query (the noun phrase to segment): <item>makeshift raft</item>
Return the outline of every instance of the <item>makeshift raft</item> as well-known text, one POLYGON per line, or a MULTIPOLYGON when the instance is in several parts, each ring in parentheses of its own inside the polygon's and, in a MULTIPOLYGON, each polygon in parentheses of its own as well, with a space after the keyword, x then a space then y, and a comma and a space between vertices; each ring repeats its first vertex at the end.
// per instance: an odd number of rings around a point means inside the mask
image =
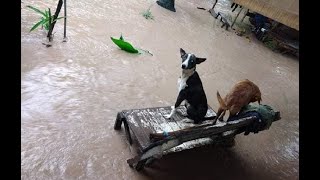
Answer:
MULTIPOLYGON (((170 120, 163 117, 171 112, 171 106, 166 107, 161 107, 138 109, 124 110, 118 113, 117 116, 114 127, 115 130, 120 130, 123 122, 127 138, 131 146, 134 138, 138 148, 138 155, 135 157, 127 160, 128 165, 139 171, 147 165, 152 163, 155 159, 162 157, 164 155, 206 145, 219 143, 229 146, 234 144, 234 139, 236 135, 248 130, 248 127, 256 121, 261 121, 261 116, 256 112, 245 113, 225 122, 218 121, 215 125, 212 124, 212 120, 205 121, 200 124, 187 123, 183 121, 186 109, 183 105, 177 108, 177 112, 170 120)), ((211 117, 216 115, 215 111, 210 106, 205 117, 211 117)), ((280 119, 280 113, 276 112, 271 122, 276 121, 280 119)))

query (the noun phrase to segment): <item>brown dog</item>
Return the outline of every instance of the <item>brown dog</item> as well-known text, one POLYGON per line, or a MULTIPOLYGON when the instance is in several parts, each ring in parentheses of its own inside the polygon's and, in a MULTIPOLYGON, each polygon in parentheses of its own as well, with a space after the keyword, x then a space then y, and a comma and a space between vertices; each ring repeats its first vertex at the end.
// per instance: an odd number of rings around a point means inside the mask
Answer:
POLYGON ((222 120, 227 110, 229 110, 230 113, 229 118, 237 114, 243 107, 251 102, 256 102, 257 100, 260 105, 260 101, 262 101, 261 97, 261 93, 257 85, 247 79, 246 79, 237 83, 232 89, 226 96, 223 100, 217 90, 217 98, 219 102, 220 106, 218 110, 216 118, 215 117, 214 122, 215 124, 217 119, 222 120))

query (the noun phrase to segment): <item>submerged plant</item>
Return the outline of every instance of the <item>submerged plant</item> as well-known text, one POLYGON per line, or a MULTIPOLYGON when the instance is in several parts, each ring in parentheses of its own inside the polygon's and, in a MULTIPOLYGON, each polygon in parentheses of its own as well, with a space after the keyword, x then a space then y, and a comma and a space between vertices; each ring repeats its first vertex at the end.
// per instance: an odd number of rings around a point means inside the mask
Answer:
POLYGON ((59 17, 54 20, 53 21, 54 15, 51 15, 51 11, 49 7, 48 10, 46 10, 42 11, 37 8, 36 8, 32 6, 28 5, 27 7, 42 15, 41 19, 30 29, 30 32, 34 30, 41 25, 41 26, 45 28, 45 30, 49 31, 50 27, 52 24, 53 23, 58 20, 62 18, 65 18, 63 17, 59 17))
POLYGON ((154 17, 151 12, 150 10, 151 6, 146 10, 146 11, 141 14, 147 19, 154 19, 154 17))
POLYGON ((267 36, 263 41, 263 43, 264 43, 266 47, 270 48, 272 50, 276 50, 278 48, 278 44, 276 40, 275 40, 271 37, 267 36))

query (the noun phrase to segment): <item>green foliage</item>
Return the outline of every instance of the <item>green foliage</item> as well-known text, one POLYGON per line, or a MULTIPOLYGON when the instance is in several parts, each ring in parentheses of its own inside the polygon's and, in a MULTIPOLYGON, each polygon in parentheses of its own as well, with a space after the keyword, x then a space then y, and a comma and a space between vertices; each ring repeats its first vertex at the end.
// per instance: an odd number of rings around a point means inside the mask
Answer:
POLYGON ((52 23, 62 18, 65 18, 63 17, 59 17, 54 20, 53 19, 54 15, 51 15, 51 11, 49 7, 48 10, 46 10, 42 11, 37 8, 36 8, 32 6, 28 5, 29 6, 25 6, 33 10, 37 13, 41 15, 41 17, 40 21, 37 22, 30 30, 30 32, 34 30, 40 26, 40 25, 46 29, 48 31, 52 23))
POLYGON ((147 19, 154 19, 154 17, 151 12, 150 10, 151 6, 146 10, 146 11, 141 14, 147 19))

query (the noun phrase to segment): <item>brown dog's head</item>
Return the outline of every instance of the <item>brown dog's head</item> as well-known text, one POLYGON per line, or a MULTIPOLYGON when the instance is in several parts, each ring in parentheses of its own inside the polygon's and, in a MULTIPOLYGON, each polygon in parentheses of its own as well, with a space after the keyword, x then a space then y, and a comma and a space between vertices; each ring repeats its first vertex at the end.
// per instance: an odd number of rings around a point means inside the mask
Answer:
POLYGON ((261 92, 258 86, 253 83, 252 84, 254 88, 254 91, 253 96, 251 100, 251 102, 255 102, 258 101, 259 105, 262 100, 261 96, 261 92))
POLYGON ((252 101, 250 102, 254 102, 258 101, 259 105, 262 100, 261 95, 261 93, 260 93, 254 96, 252 101))

